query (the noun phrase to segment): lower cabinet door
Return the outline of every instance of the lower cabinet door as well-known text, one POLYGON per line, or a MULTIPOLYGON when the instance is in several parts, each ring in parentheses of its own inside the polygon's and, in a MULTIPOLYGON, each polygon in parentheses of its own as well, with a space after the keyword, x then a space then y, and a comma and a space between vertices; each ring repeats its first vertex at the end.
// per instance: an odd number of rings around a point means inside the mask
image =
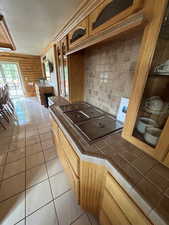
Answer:
MULTIPOLYGON (((108 192, 107 190, 104 190, 102 205, 102 210, 105 212, 105 216, 107 216, 107 220, 104 218, 107 223, 113 225, 131 225, 127 218, 123 213, 117 204, 112 197, 108 192), (109 222, 111 223, 108 223, 109 222)), ((103 215, 100 219, 100 220, 103 219, 103 215)), ((106 223, 104 224, 106 225, 106 223)))
POLYGON ((100 213, 100 224, 103 225, 112 225, 107 216, 103 210, 101 210, 100 213))

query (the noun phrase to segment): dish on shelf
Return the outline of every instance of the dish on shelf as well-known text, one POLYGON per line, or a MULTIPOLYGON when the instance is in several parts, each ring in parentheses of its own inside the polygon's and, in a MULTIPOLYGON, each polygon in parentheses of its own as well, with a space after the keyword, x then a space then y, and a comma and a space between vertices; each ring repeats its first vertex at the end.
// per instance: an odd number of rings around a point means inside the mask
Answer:
POLYGON ((147 128, 145 133, 144 136, 145 141, 149 144, 153 146, 156 146, 157 143, 161 134, 162 130, 158 128, 150 127, 151 128, 147 128))
POLYGON ((156 121, 146 117, 140 117, 138 120, 136 127, 137 131, 142 134, 144 134, 146 132, 146 128, 154 127, 158 127, 158 125, 156 121))
POLYGON ((144 106, 145 104, 145 108, 148 108, 149 110, 156 111, 162 111, 164 104, 163 100, 158 96, 153 96, 151 97, 146 99, 144 106))

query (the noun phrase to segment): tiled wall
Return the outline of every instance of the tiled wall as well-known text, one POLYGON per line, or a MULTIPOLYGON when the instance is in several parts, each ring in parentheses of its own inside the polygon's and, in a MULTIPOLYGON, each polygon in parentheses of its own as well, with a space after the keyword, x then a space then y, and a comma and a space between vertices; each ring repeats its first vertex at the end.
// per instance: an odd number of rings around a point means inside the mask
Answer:
POLYGON ((89 48, 85 52, 85 101, 86 101, 116 116, 119 105, 121 97, 129 97, 131 93, 133 74, 138 54, 139 47, 141 42, 142 32, 138 32, 137 34, 133 34, 127 37, 120 40, 114 40, 103 45, 89 48))

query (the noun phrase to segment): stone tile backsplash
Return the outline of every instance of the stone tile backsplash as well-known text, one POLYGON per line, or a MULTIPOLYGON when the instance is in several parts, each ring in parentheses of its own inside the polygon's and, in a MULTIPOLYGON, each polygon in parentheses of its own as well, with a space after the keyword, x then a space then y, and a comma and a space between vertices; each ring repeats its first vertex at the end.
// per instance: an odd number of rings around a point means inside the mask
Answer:
POLYGON ((121 97, 130 97, 131 92, 133 75, 139 50, 139 47, 141 42, 142 32, 138 32, 137 34, 133 34, 128 37, 121 39, 111 41, 100 46, 96 46, 89 48, 85 50, 85 101, 86 101, 116 116, 119 105, 121 97))

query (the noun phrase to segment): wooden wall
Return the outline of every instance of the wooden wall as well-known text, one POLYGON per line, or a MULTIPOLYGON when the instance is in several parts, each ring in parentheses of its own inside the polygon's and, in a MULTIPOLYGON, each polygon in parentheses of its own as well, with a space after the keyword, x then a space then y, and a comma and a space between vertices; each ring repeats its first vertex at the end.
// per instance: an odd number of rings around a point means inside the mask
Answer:
POLYGON ((19 63, 22 79, 25 90, 25 95, 28 96, 35 96, 35 89, 34 85, 36 81, 43 77, 42 72, 41 61, 40 56, 25 55, 21 54, 7 53, 0 53, 0 61, 10 62, 14 62, 19 63))

